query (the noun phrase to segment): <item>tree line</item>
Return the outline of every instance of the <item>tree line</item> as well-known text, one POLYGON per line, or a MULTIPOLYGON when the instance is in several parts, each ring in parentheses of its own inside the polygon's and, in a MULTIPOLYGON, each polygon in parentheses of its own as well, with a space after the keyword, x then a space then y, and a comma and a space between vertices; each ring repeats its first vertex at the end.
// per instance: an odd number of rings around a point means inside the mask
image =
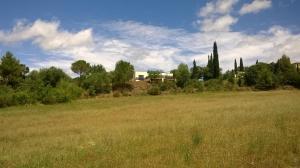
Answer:
MULTIPOLYGON (((134 66, 128 62, 121 60, 116 63, 114 71, 108 71, 101 65, 93 65, 83 60, 74 61, 71 66, 71 70, 79 76, 73 79, 61 69, 55 67, 45 68, 30 71, 28 67, 20 62, 11 52, 7 52, 1 57, 0 70, 0 107, 4 107, 14 105, 19 105, 39 103, 48 104, 67 102, 82 97, 92 97, 100 94, 104 94, 113 92, 113 96, 128 95, 134 89, 131 81, 134 77, 134 66)), ((233 63, 233 69, 222 73, 219 64, 219 57, 217 43, 214 41, 212 54, 208 55, 208 61, 206 66, 202 67, 197 65, 194 59, 193 66, 189 69, 188 65, 183 63, 179 64, 177 68, 171 71, 173 74, 173 79, 164 82, 152 83, 147 92, 149 95, 157 95, 163 92, 191 92, 235 90, 240 90, 244 88, 260 90, 269 90, 288 85, 295 87, 300 88, 300 77, 299 70, 293 65, 288 57, 284 55, 276 62, 271 64, 256 61, 256 63, 248 67, 244 67, 242 58, 240 58, 240 62, 238 67, 236 58, 233 63)), ((157 78, 159 73, 153 71, 149 71, 149 78, 157 78)))

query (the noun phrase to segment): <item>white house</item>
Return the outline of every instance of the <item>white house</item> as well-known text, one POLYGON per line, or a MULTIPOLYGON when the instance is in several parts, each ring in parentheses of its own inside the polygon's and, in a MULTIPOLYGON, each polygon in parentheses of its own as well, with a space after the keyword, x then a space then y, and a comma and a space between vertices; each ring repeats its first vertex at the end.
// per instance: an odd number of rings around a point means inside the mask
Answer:
MULTIPOLYGON (((134 75, 134 80, 137 81, 143 81, 149 76, 148 72, 138 71, 136 71, 134 75)), ((161 75, 161 79, 163 83, 166 78, 170 79, 173 78, 173 74, 168 72, 163 72, 159 75, 161 75)))
POLYGON ((169 72, 164 72, 162 74, 161 72, 162 79, 162 81, 163 83, 166 78, 170 79, 173 78, 173 74, 169 72))
POLYGON ((148 76, 148 72, 136 71, 135 72, 134 77, 135 81, 141 81, 145 80, 148 76))

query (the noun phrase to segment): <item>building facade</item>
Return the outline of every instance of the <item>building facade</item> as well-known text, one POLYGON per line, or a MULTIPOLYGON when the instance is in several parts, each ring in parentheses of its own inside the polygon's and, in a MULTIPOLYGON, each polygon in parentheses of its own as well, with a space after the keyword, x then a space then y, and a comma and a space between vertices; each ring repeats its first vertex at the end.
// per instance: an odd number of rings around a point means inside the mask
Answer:
MULTIPOLYGON (((149 75, 148 72, 139 71, 135 71, 134 76, 134 80, 137 81, 146 81, 144 80, 148 79, 149 75)), ((164 82, 166 80, 172 80, 173 78, 173 74, 169 72, 162 72, 161 74, 160 72, 160 77, 154 80, 160 80, 158 81, 164 82)))

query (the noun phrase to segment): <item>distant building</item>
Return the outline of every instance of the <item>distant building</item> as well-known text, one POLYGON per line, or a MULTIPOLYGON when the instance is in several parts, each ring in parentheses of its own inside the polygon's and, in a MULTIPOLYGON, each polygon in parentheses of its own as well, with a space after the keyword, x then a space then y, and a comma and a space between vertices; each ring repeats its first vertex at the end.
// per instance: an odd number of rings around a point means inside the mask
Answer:
POLYGON ((148 76, 148 72, 142 72, 136 71, 134 77, 135 81, 144 81, 148 76))
POLYGON ((161 78, 162 82, 164 82, 166 80, 173 80, 173 73, 168 72, 166 73, 165 72, 161 73, 162 80, 161 78))
POLYGON ((295 66, 298 72, 300 72, 300 62, 293 63, 295 66))
MULTIPOLYGON (((136 71, 134 75, 134 80, 137 81, 143 81, 147 79, 148 79, 149 75, 148 72, 138 71, 136 71)), ((173 74, 169 72, 162 72, 160 75, 160 77, 156 79, 153 80, 158 81, 164 82, 166 80, 173 80, 173 74)))

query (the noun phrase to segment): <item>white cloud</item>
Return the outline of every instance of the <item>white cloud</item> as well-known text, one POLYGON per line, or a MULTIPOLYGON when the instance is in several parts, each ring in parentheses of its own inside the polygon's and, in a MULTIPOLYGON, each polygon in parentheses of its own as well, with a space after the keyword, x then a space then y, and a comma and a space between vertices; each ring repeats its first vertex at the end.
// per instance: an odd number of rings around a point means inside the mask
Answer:
POLYGON ((239 1, 237 0, 218 0, 213 2, 208 2, 204 7, 200 9, 198 15, 199 19, 196 22, 197 25, 200 25, 200 29, 203 31, 207 32, 212 31, 219 31, 223 32, 226 31, 230 31, 230 27, 238 21, 238 19, 230 15, 233 9, 233 6, 239 1))
POLYGON ((36 20, 33 24, 26 24, 23 22, 17 22, 16 26, 9 32, 0 31, 0 41, 6 43, 12 43, 27 40, 33 40, 33 42, 37 44, 42 48, 46 50, 64 49, 69 47, 84 46, 90 46, 93 42, 92 33, 92 29, 83 30, 77 33, 72 33, 65 31, 59 29, 59 22, 49 22, 40 20, 36 20))
POLYGON ((215 19, 208 18, 210 19, 205 19, 201 22, 200 22, 202 30, 206 32, 217 31, 230 31, 230 26, 234 24, 238 21, 238 19, 233 17, 229 15, 227 15, 219 17, 215 19))
POLYGON ((231 12, 233 8, 233 6, 239 1, 237 0, 218 0, 216 3, 216 11, 221 14, 227 14, 231 12))
POLYGON ((217 1, 205 3, 207 4, 202 8, 200 10, 198 14, 199 17, 209 17, 213 15, 220 14, 229 14, 232 10, 233 6, 239 1, 237 0, 217 0, 217 1))
POLYGON ((271 7, 272 5, 272 1, 270 0, 253 0, 252 3, 246 4, 243 5, 239 12, 242 15, 250 13, 256 13, 260 12, 260 11, 271 7))
POLYGON ((9 44, 20 43, 26 41, 32 41, 32 44, 38 46, 44 51, 46 55, 53 55, 42 60, 38 58, 34 59, 29 55, 27 60, 33 60, 31 67, 36 68, 55 66, 62 68, 71 74, 70 67, 72 62, 79 59, 83 59, 93 64, 103 64, 107 69, 112 70, 116 62, 121 59, 129 61, 133 64, 137 70, 160 69, 168 71, 174 68, 181 62, 191 64, 195 58, 200 65, 207 65, 207 55, 212 52, 212 46, 215 39, 218 44, 220 62, 220 66, 225 70, 232 68, 234 58, 243 57, 245 65, 250 65, 255 63, 256 59, 268 62, 274 61, 283 54, 287 54, 294 61, 299 61, 300 47, 300 34, 294 34, 284 27, 274 26, 267 30, 250 35, 240 32, 221 32, 217 31, 192 33, 179 29, 172 29, 165 27, 154 26, 131 21, 122 21, 106 23, 95 29, 90 28, 75 32, 68 31, 61 28, 58 22, 39 20, 31 24, 18 23, 12 30, 8 31, 0 30, 0 44, 9 44), (91 30, 101 29, 102 34, 91 30))

